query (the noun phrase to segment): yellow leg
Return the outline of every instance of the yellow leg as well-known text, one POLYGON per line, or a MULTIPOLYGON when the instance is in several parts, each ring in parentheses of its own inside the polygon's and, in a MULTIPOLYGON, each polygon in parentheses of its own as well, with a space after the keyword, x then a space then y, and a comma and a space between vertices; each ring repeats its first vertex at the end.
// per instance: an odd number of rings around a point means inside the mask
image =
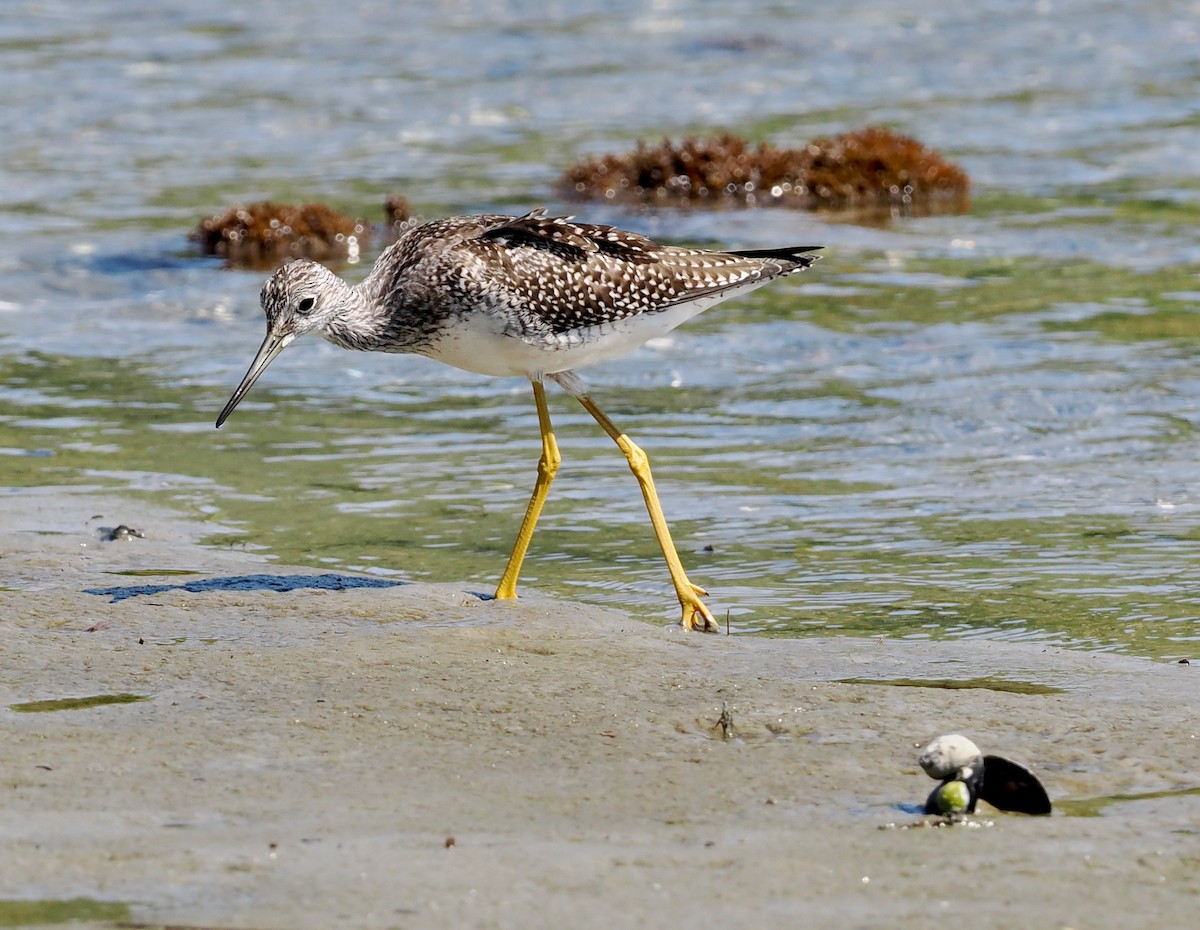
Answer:
POLYGON ((668 567, 672 581, 682 608, 682 625, 686 630, 699 629, 705 632, 718 632, 720 627, 700 597, 708 593, 688 580, 674 545, 655 490, 647 456, 628 436, 621 432, 587 395, 580 395, 577 399, 616 443, 625 455, 632 470, 640 485, 654 530, 668 567))
POLYGON ((537 522, 546 500, 553 479, 560 467, 561 459, 550 421, 543 383, 535 380, 532 384, 537 410, 543 450, 538 465, 538 476, 526 512, 510 557, 495 594, 496 599, 511 599, 517 597, 516 588, 519 573, 537 522))

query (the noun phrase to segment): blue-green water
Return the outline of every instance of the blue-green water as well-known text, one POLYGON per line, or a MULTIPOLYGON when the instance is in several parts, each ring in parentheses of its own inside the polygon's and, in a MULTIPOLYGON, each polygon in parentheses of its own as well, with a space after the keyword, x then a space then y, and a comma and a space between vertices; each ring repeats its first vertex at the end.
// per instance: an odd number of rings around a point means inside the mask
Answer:
MULTIPOLYGON (((648 450, 685 564, 738 630, 1018 638, 1171 657, 1189 655, 1200 632, 1200 447, 1195 354, 1200 294, 1200 26, 1187 2, 927 5, 914 15, 882 2, 852 2, 821 10, 785 4, 636 4, 354 5, 300 3, 41 3, 0 14, 4 133, 0 135, 0 485, 83 484, 129 490, 244 532, 208 541, 264 551, 288 562, 490 587, 500 572, 532 483, 539 444, 528 384, 473 376, 418 358, 354 355, 313 340, 288 351, 219 434, 211 424, 261 339, 260 276, 191 255, 185 234, 199 218, 240 199, 316 199, 376 218, 385 193, 401 191, 423 215, 546 206, 675 241, 751 246, 823 242, 827 254, 811 272, 722 307, 628 358, 584 373, 597 401, 648 450), (866 226, 794 211, 651 211, 561 202, 555 180, 570 160, 661 136, 727 130, 785 145, 878 122, 914 135, 965 167, 975 181, 971 213, 866 226)), ((620 454, 568 397, 551 397, 565 461, 525 569, 524 584, 665 621, 677 613, 636 489, 620 454)))

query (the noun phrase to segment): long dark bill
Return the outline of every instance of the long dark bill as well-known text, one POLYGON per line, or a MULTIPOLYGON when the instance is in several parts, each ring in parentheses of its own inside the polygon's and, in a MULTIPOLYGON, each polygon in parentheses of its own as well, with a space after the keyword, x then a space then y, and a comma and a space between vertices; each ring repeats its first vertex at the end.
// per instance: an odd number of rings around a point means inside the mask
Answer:
POLYGON ((291 341, 283 335, 269 331, 246 374, 216 420, 216 427, 220 428, 236 407, 250 390, 256 381, 271 363, 291 341))

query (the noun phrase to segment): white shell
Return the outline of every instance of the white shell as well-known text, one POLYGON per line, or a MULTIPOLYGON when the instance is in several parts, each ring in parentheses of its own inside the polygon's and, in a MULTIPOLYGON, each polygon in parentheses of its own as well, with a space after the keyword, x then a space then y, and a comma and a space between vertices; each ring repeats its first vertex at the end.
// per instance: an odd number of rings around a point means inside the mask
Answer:
POLYGON ((981 752, 975 743, 961 734, 950 734, 936 737, 924 750, 919 759, 919 763, 923 769, 931 778, 940 779, 946 778, 972 765, 981 758, 981 752))

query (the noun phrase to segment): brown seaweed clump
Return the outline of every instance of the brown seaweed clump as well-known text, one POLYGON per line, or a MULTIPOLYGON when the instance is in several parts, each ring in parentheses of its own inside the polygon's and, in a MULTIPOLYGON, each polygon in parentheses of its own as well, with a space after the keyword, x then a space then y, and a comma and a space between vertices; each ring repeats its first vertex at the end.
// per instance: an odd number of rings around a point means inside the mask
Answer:
POLYGON ((242 267, 269 267, 291 258, 303 257, 318 260, 355 261, 369 238, 369 230, 364 221, 348 217, 318 203, 294 205, 263 201, 234 207, 201 221, 190 237, 200 244, 203 253, 221 256, 232 265, 242 267))
POLYGON ((404 196, 398 193, 391 193, 385 198, 384 205, 385 221, 389 227, 404 223, 412 216, 410 204, 404 196))
POLYGON ((869 127, 850 133, 812 140, 803 150, 805 158, 803 172, 804 184, 819 206, 837 207, 942 205, 947 210, 966 209, 970 181, 965 172, 913 138, 878 127, 869 127))
POLYGON ((412 217, 412 211, 409 203, 405 197, 398 193, 390 193, 385 199, 383 206, 385 217, 385 223, 381 233, 382 242, 389 244, 393 242, 405 231, 409 228, 412 217))
POLYGON ((561 183, 566 192, 574 197, 662 205, 697 204, 744 206, 775 205, 807 209, 844 210, 898 208, 919 212, 965 210, 970 181, 962 170, 916 140, 884 128, 872 127, 814 141, 800 149, 787 149, 760 142, 755 145, 728 133, 706 140, 690 138, 677 145, 667 139, 653 148, 640 143, 633 152, 590 159, 567 169, 561 183))

